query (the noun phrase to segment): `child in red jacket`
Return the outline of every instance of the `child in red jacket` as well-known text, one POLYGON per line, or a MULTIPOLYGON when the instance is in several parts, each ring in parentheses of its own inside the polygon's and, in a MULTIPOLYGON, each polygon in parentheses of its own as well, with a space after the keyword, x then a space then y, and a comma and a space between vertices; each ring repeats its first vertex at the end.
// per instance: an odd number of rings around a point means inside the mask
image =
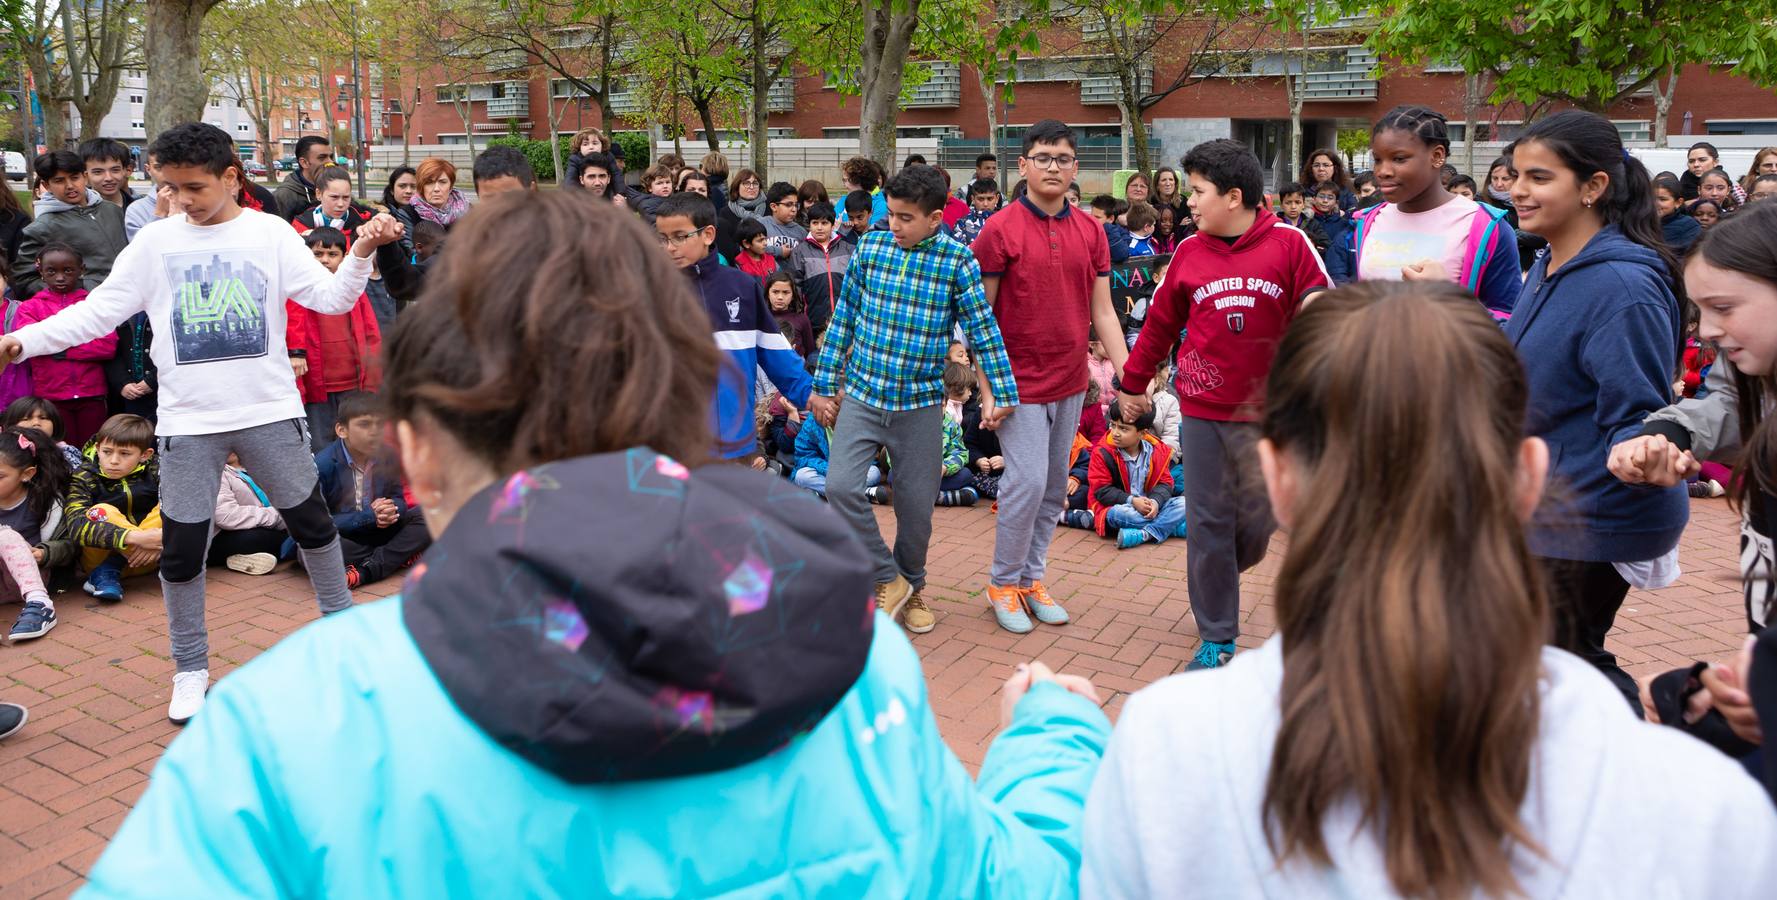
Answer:
POLYGON ((1161 543, 1170 537, 1185 537, 1185 498, 1174 495, 1174 485, 1170 474, 1171 450, 1152 432, 1155 417, 1151 409, 1131 423, 1125 421, 1118 402, 1112 401, 1107 438, 1092 449, 1088 477, 1088 504, 1098 534, 1116 538, 1118 549, 1128 549, 1146 542, 1161 543))
MULTIPOLYGON (((369 297, 361 295, 351 311, 340 316, 316 313, 291 301, 286 303, 288 321, 286 341, 290 359, 307 414, 312 446, 316 452, 336 440, 334 427, 341 398, 355 392, 375 392, 380 386, 380 332, 369 297)), ((345 235, 337 229, 322 226, 306 232, 304 240, 317 260, 333 272, 344 260, 347 244, 345 235)))
MULTIPOLYGON (((113 332, 59 354, 31 359, 28 363, 35 395, 54 402, 64 419, 66 440, 78 448, 94 435, 107 418, 107 385, 103 363, 116 355, 117 335, 113 332)), ((84 267, 82 255, 66 243, 52 242, 40 249, 36 264, 45 288, 19 307, 16 317, 16 328, 45 319, 85 299, 88 293, 82 286, 84 267)))

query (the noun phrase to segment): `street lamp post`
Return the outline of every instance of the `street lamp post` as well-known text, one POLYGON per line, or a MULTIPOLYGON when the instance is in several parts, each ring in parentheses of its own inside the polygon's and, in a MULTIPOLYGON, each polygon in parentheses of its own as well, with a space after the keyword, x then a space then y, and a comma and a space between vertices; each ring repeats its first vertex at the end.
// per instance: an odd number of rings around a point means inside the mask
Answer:
POLYGON ((365 172, 365 124, 363 118, 363 111, 361 89, 361 67, 359 47, 358 8, 357 0, 352 0, 352 11, 351 22, 353 49, 353 70, 351 79, 353 108, 353 125, 354 153, 357 166, 357 188, 359 197, 366 197, 365 172))

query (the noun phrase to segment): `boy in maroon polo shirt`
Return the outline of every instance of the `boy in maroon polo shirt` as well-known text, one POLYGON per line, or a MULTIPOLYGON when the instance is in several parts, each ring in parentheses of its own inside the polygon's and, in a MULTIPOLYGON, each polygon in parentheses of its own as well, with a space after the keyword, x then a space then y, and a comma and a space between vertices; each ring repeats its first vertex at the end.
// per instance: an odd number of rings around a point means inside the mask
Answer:
POLYGON ((1069 616, 1044 587, 1046 552, 1067 498, 1068 466, 1088 379, 1084 348, 1095 327, 1119 372, 1127 355, 1109 289, 1110 251, 1104 231, 1094 219, 1071 208, 1066 195, 1077 165, 1075 134, 1061 122, 1050 118, 1027 129, 1018 168, 1028 193, 990 217, 971 247, 981 267, 987 296, 993 307, 1019 389, 1020 407, 996 423, 1005 469, 999 484, 995 550, 987 595, 999 625, 1017 634, 1032 631, 1031 616, 1047 624, 1065 624, 1069 616))
POLYGON ((1126 364, 1119 407, 1125 411, 1146 409, 1145 391, 1158 365, 1184 328, 1174 379, 1181 408, 1180 449, 1190 534, 1187 544, 1187 586, 1202 645, 1188 669, 1212 668, 1225 664, 1235 651, 1239 609, 1239 575, 1264 558, 1274 526, 1254 451, 1265 378, 1281 337, 1302 304, 1331 283, 1308 236, 1258 207, 1263 192, 1260 162, 1242 143, 1224 139, 1197 144, 1182 160, 1192 193, 1187 201, 1198 231, 1179 245, 1126 364))

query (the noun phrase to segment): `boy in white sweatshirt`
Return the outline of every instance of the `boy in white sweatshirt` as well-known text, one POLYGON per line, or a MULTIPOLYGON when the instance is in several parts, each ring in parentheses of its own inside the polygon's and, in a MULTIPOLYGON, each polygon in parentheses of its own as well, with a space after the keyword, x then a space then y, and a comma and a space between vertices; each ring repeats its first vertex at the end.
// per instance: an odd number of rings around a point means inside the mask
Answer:
POLYGON ((116 259, 109 277, 80 304, 0 339, 0 364, 55 353, 110 332, 136 312, 147 312, 156 338, 151 351, 159 373, 158 455, 161 460, 163 539, 161 575, 176 671, 168 718, 181 725, 201 708, 208 683, 208 649, 204 618, 204 565, 222 468, 231 452, 238 455, 277 508, 298 546, 324 615, 351 607, 338 536, 318 487, 304 413, 284 344, 286 298, 323 314, 345 313, 362 294, 375 248, 399 239, 402 226, 386 213, 361 226, 351 254, 335 274, 326 271, 282 218, 241 208, 236 201, 244 176, 228 134, 213 126, 193 122, 164 131, 151 146, 163 184, 171 187, 174 215, 146 225, 116 259))

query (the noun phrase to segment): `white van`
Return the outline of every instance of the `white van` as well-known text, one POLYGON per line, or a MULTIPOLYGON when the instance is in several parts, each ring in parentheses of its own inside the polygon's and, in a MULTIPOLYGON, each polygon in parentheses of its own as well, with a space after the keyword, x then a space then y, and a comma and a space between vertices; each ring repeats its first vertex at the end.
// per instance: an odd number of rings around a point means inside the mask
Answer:
POLYGON ((24 154, 14 151, 5 151, 1 156, 3 156, 6 177, 11 180, 26 181, 28 175, 24 154))

